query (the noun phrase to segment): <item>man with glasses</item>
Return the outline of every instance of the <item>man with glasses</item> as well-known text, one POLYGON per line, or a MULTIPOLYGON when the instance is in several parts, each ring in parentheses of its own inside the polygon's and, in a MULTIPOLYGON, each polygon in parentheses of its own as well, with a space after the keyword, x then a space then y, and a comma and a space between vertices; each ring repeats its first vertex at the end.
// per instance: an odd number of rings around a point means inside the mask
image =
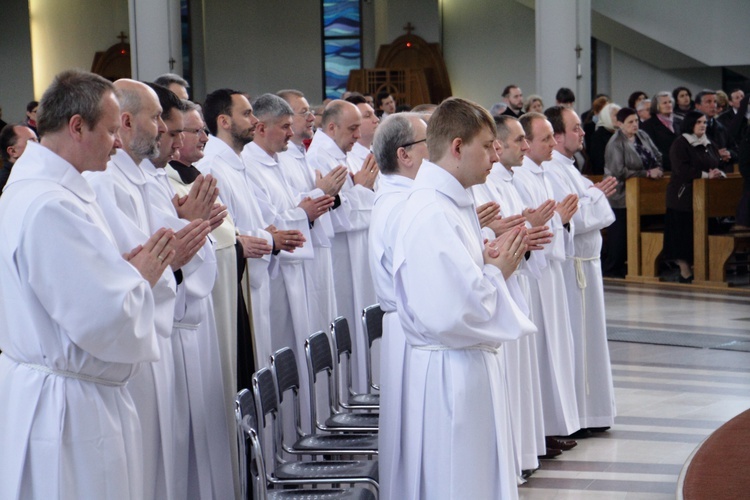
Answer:
MULTIPOLYGON (((308 165, 304 141, 313 138, 314 113, 303 93, 293 89, 278 91, 277 95, 286 101, 291 107, 294 113, 291 127, 293 134, 286 150, 278 153, 279 166, 296 197, 300 201, 305 198, 317 198, 325 194, 334 198, 331 210, 341 205, 339 192, 349 173, 345 166, 337 166, 324 176, 318 171, 313 171, 308 165)), ((313 331, 326 330, 337 313, 333 277, 331 247, 334 233, 330 211, 317 218, 310 228, 310 235, 314 253, 313 260, 303 260, 308 308, 308 320, 313 331)))
POLYGON ((396 310, 393 282, 393 250, 404 204, 423 159, 427 158, 426 133, 426 124, 421 115, 416 113, 398 113, 390 116, 383 120, 374 135, 373 152, 382 173, 372 212, 369 234, 369 262, 378 302, 385 313, 383 320, 383 332, 380 361, 380 393, 379 464, 380 491, 384 498, 398 498, 393 490, 394 478, 401 471, 400 460, 401 408, 403 364, 406 346, 404 335, 396 310))
MULTIPOLYGON (((104 215, 122 252, 146 241, 148 235, 167 225, 155 217, 150 206, 146 175, 142 167, 146 160, 160 156, 160 138, 167 133, 167 128, 161 116, 162 108, 155 92, 143 83, 123 78, 114 83, 121 106, 119 134, 123 145, 110 160, 107 171, 88 175, 87 179, 96 193, 104 215)), ((160 356, 159 360, 143 366, 128 384, 141 423, 144 473, 144 499, 160 498, 172 493, 175 482, 172 462, 174 403, 174 358, 171 340, 178 289, 178 282, 182 281, 181 267, 189 260, 193 248, 199 248, 209 231, 208 224, 196 221, 175 233, 175 257, 153 289, 156 310, 155 321, 160 356)))
MULTIPOLYGON (((213 308, 224 389, 223 400, 218 403, 216 409, 223 408, 230 436, 235 436, 235 421, 233 407, 233 402, 237 387, 238 286, 241 276, 238 278, 237 260, 242 259, 243 251, 242 246, 236 237, 234 222, 227 213, 220 226, 212 230, 217 266, 216 281, 212 291, 213 308)), ((199 177, 206 182, 194 164, 204 157, 204 149, 209 136, 199 106, 189 101, 182 101, 186 109, 183 113, 183 138, 182 145, 179 149, 179 158, 171 160, 166 168, 170 183, 179 197, 187 196, 194 187, 199 177)), ((238 466, 236 452, 236 439, 230 439, 232 467, 236 490, 239 485, 238 466)), ((217 197, 218 210, 225 212, 226 208, 217 197)), ((221 396, 218 392, 211 397, 221 396)), ((216 439, 212 444, 222 442, 216 439)))
MULTIPOLYGON (((180 269, 182 282, 178 284, 171 341, 174 359, 174 405, 181 410, 174 413, 172 427, 172 465, 174 469, 174 482, 171 486, 175 498, 186 498, 189 492, 200 492, 200 497, 228 498, 234 493, 233 482, 231 477, 230 438, 224 410, 224 390, 221 372, 216 327, 212 312, 211 292, 214 287, 217 270, 213 243, 205 237, 190 248, 180 269)), ((147 83, 157 94, 162 110, 161 116, 168 131, 159 138, 159 155, 141 165, 145 175, 150 211, 154 219, 178 232, 190 222, 200 221, 201 226, 216 230, 226 214, 225 207, 215 205, 218 194, 215 180, 209 175, 197 179, 186 196, 177 195, 169 182, 165 168, 169 161, 179 158, 179 151, 183 144, 184 130, 183 112, 188 108, 173 92, 159 85, 147 83)))

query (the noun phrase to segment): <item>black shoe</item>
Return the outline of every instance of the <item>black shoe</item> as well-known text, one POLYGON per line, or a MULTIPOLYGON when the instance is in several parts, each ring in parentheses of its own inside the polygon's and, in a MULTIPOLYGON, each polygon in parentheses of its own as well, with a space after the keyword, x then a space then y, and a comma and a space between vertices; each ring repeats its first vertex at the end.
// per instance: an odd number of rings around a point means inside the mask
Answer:
POLYGON ((563 438, 576 440, 579 439, 584 439, 592 436, 592 432, 587 429, 583 428, 563 438))
POLYGON ((546 448, 551 449, 556 449, 564 451, 568 451, 577 445, 577 442, 573 440, 562 439, 554 437, 548 436, 545 439, 546 448))
POLYGON ((521 475, 522 479, 526 480, 538 469, 525 469, 527 470, 522 470, 522 474, 521 475))
POLYGON ((538 457, 538 458, 543 459, 551 459, 556 457, 562 454, 562 451, 558 449, 547 448, 546 450, 546 454, 538 457))
POLYGON ((694 278, 694 276, 692 275, 686 278, 681 275, 680 275, 678 279, 679 284, 680 283, 689 284, 693 282, 694 278))
POLYGON ((609 425, 605 427, 590 427, 585 429, 593 433, 601 433, 606 431, 610 429, 609 425))

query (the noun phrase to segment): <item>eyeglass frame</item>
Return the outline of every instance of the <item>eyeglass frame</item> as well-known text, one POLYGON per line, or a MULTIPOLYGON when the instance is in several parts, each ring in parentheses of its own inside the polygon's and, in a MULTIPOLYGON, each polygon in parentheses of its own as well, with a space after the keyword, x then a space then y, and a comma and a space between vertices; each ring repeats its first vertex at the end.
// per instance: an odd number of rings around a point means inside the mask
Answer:
POLYGON ((426 138, 419 140, 404 144, 398 147, 401 148, 405 148, 418 144, 422 142, 426 142, 427 138, 426 138))

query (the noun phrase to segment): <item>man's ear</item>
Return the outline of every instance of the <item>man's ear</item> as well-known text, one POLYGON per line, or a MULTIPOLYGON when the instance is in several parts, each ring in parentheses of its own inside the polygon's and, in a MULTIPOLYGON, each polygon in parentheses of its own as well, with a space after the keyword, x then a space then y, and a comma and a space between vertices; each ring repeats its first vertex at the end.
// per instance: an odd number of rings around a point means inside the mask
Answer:
POLYGON ((450 154, 456 158, 460 158, 464 144, 461 138, 457 137, 452 140, 450 147, 450 154))
POLYGON ((71 136, 74 140, 79 141, 82 139, 84 124, 85 126, 83 119, 80 114, 74 114, 69 120, 68 126, 68 130, 71 136))
POLYGON ((224 114, 220 114, 217 118, 217 122, 218 128, 223 130, 227 130, 231 128, 231 119, 228 115, 224 114))

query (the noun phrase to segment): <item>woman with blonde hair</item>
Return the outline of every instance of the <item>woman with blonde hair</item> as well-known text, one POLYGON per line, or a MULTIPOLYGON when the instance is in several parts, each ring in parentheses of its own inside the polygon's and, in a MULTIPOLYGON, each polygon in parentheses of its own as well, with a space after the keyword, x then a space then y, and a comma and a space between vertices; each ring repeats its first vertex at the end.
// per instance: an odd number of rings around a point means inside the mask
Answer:
POLYGON ((529 95, 523 108, 524 113, 532 112, 536 112, 543 113, 544 109, 543 101, 541 96, 534 94, 529 95))

